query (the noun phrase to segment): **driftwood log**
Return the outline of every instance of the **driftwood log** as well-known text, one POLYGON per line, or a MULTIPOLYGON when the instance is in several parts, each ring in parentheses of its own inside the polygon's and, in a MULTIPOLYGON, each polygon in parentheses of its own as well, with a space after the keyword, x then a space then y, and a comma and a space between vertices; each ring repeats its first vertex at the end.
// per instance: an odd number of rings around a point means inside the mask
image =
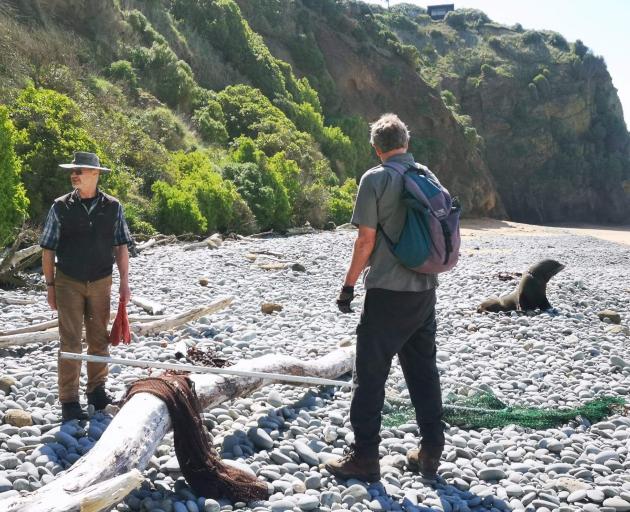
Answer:
MULTIPOLYGON (((65 512, 75 510, 98 512, 121 500, 134 487, 130 485, 112 497, 114 479, 135 469, 141 470, 145 468, 160 442, 172 425, 165 402, 148 393, 139 393, 123 406, 94 447, 66 471, 59 474, 53 481, 34 492, 22 497, 10 497, 0 502, 0 509, 9 512, 65 512), (90 507, 84 506, 85 495, 89 491, 90 507), (95 498, 102 497, 102 502, 95 498)), ((268 372, 328 378, 335 378, 352 370, 354 358, 354 348, 346 347, 334 351, 318 359, 307 361, 288 356, 271 354, 258 358, 240 362, 231 369, 268 372)), ((224 376, 208 374, 191 375, 197 394, 204 409, 214 407, 228 400, 247 395, 273 381, 264 378, 224 376)))
POLYGON ((221 246, 223 242, 221 236, 218 234, 214 234, 200 242, 191 243, 184 246, 183 250, 188 251, 206 248, 211 249, 216 249, 221 246))
POLYGON ((42 248, 38 245, 33 245, 24 249, 17 251, 9 261, 9 267, 14 269, 19 267, 23 262, 30 258, 34 256, 38 256, 42 253, 42 248))
MULTIPOLYGON (((177 328, 186 323, 194 321, 204 316, 215 313, 229 306, 233 300, 232 298, 223 298, 207 306, 202 306, 177 314, 158 318, 154 317, 146 321, 130 323, 130 331, 138 335, 152 335, 164 331, 177 328)), ((34 343, 45 343, 59 339, 58 327, 54 327, 43 331, 23 331, 20 334, 15 332, 0 336, 0 348, 23 345, 34 343)), ((36 326, 30 326, 32 329, 36 326)))
MULTIPOLYGON (((5 331, 0 331, 0 336, 8 336, 25 333, 29 333, 41 331, 46 331, 46 330, 58 327, 58 319, 56 318, 49 321, 33 324, 23 327, 5 331)), ((145 322, 151 322, 156 320, 165 318, 164 315, 147 316, 145 315, 129 315, 128 318, 130 323, 145 322)), ((110 316, 110 320, 114 319, 116 315, 116 311, 113 311, 110 316)))
POLYGON ((0 277, 7 273, 12 266, 13 260, 24 237, 24 233, 25 232, 21 231, 16 238, 13 244, 8 248, 3 253, 0 257, 0 277))
POLYGON ((138 296, 131 296, 131 302, 145 311, 151 315, 159 315, 164 314, 165 306, 157 302, 151 300, 147 298, 138 296))
POLYGON ((18 272, 32 264, 38 259, 42 251, 40 245, 33 245, 20 250, 16 250, 22 238, 18 237, 13 245, 0 260, 0 282, 14 286, 19 286, 25 283, 17 274, 18 272))
POLYGON ((174 243, 178 241, 177 237, 173 235, 158 235, 158 236, 151 238, 145 242, 136 245, 136 250, 138 253, 150 248, 154 246, 165 244, 174 243))
POLYGON ((2 293, 0 296, 0 303, 12 305, 26 305, 35 304, 37 301, 33 299, 16 297, 9 294, 2 293))

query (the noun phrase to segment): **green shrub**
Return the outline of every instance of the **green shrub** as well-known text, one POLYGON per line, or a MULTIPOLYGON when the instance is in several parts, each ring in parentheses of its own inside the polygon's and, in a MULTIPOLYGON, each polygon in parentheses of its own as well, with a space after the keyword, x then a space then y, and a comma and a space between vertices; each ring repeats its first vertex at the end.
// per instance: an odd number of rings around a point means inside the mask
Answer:
POLYGON ((158 107, 145 112, 142 119, 142 128, 152 139, 157 141, 171 151, 175 151, 186 148, 186 128, 170 109, 163 107, 158 107))
POLYGON ((206 221, 208 232, 236 230, 239 223, 243 223, 243 228, 247 230, 247 225, 252 223, 253 219, 251 212, 247 214, 245 208, 240 208, 240 213, 235 212, 235 204, 244 201, 239 195, 233 183, 224 179, 218 171, 213 166, 208 156, 200 151, 185 153, 181 152, 175 153, 172 158, 172 165, 178 168, 181 179, 178 183, 178 187, 194 195, 200 211, 206 221))
POLYGON ((134 49, 132 53, 133 65, 140 71, 142 83, 146 88, 150 90, 160 99, 172 107, 178 107, 188 111, 193 101, 197 86, 191 68, 187 63, 179 59, 170 47, 164 42, 154 42, 150 48, 139 47, 134 49))
POLYGON ((585 58, 583 57, 589 52, 589 48, 579 39, 577 39, 574 44, 573 46, 573 50, 576 55, 581 58, 585 58))
POLYGON ((339 187, 333 188, 327 203, 328 219, 338 225, 350 222, 352 214, 357 191, 357 185, 355 179, 348 179, 339 187))
POLYGON ((274 106, 266 96, 259 90, 246 85, 237 85, 227 87, 216 96, 224 113, 226 121, 226 127, 230 138, 233 139, 241 135, 245 135, 254 139, 262 132, 268 133, 281 130, 296 130, 295 126, 278 107, 274 106))
POLYGON ((124 60, 119 60, 112 63, 109 68, 108 73, 109 77, 128 83, 131 88, 136 89, 138 85, 138 80, 135 72, 132 65, 130 61, 124 60))
MULTIPOLYGON (((148 212, 139 205, 138 204, 129 202, 124 205, 124 212, 127 223, 132 234, 140 234, 150 236, 157 234, 157 232, 150 222, 148 222, 145 218, 148 212)), ((141 205, 146 208, 147 205, 141 205)))
POLYGON ((553 33, 550 38, 549 41, 551 45, 563 51, 569 51, 569 45, 567 41, 561 34, 557 33, 553 33))
POLYGON ((285 152, 279 152, 266 161, 266 166, 269 172, 279 177, 283 185, 287 192, 288 199, 291 206, 298 204, 301 200, 302 196, 304 192, 302 184, 302 178, 300 170, 296 162, 287 158, 285 152))
POLYGON ((350 138, 351 144, 350 150, 353 164, 351 168, 347 170, 346 175, 348 177, 355 178, 361 175, 367 169, 373 167, 376 163, 375 156, 372 148, 369 142, 369 126, 366 120, 358 115, 353 117, 346 117, 335 119, 334 123, 342 128, 343 132, 350 138))
POLYGON ((155 216, 155 224, 160 231, 164 233, 172 233, 176 234, 185 233, 203 234, 207 232, 207 222, 200 210, 195 196, 192 192, 181 190, 162 181, 158 181, 153 184, 152 190, 153 192, 152 205, 155 216))
POLYGON ((329 158, 335 171, 337 176, 341 178, 353 173, 355 164, 354 157, 352 153, 352 143, 349 137, 345 135, 342 129, 337 126, 326 126, 323 131, 323 135, 320 143, 324 154, 329 158))
POLYGON ((7 108, 0 104, 0 247, 3 247, 12 240, 15 230, 26 218, 29 201, 26 196, 25 190, 20 180, 20 162, 16 155, 14 147, 17 137, 17 133, 9 117, 7 108))
POLYGON ((485 63, 481 65, 481 72, 484 77, 489 78, 496 77, 497 73, 495 69, 490 65, 486 63, 485 63))
POLYGON ((522 40, 524 44, 532 46, 542 44, 544 44, 544 40, 542 35, 540 32, 533 30, 527 30, 522 36, 522 40))
POLYGON ((441 92, 441 96, 444 103, 447 107, 452 108, 457 108, 459 107, 456 96, 450 91, 448 90, 444 90, 442 91, 441 92))
POLYGON ((217 144, 225 144, 228 140, 228 135, 225 124, 225 116, 219 102, 210 98, 204 106, 196 110, 192 118, 193 124, 205 142, 217 144))
POLYGON ((490 37, 488 40, 488 45, 496 52, 500 52, 504 49, 503 47, 503 43, 500 38, 496 37, 490 37))
POLYGON ((238 192, 247 203, 254 214, 258 225, 263 229, 286 229, 290 224, 291 210, 286 190, 283 185, 281 177, 271 169, 261 168, 252 163, 241 164, 234 163, 226 165, 223 172, 225 177, 235 183, 238 192))
MULTIPOLYGON (((58 164, 71 162, 74 150, 102 153, 85 129, 81 112, 76 103, 65 95, 46 89, 38 89, 30 85, 21 91, 11 110, 11 116, 14 124, 19 133, 15 149, 17 155, 23 162, 22 178, 30 201, 29 212, 30 218, 35 222, 42 221, 55 198, 71 190, 70 180, 67 173, 58 168, 58 164)), ((105 165, 109 164, 101 153, 101 162, 105 165)))
POLYGON ((169 174, 174 177, 174 185, 162 181, 156 182, 153 187, 152 210, 155 224, 161 231, 174 233, 191 232, 198 234, 205 234, 218 231, 232 231, 250 233, 256 229, 256 225, 254 215, 236 189, 234 184, 224 179, 212 163, 208 154, 197 150, 189 153, 177 152, 172 154, 168 167, 169 174), (183 206, 186 201, 189 203, 188 207, 183 206))
POLYGON ((148 46, 155 42, 166 44, 166 41, 162 35, 154 29, 143 13, 135 9, 133 10, 124 12, 126 20, 131 26, 140 36, 143 44, 148 46))
POLYGON ((233 150, 231 154, 233 160, 238 163, 253 163, 259 165, 264 165, 266 157, 263 151, 258 149, 254 141, 250 137, 242 136, 236 139, 233 143, 233 150))
POLYGON ((460 12, 460 10, 455 11, 451 11, 447 13, 444 19, 445 23, 447 24, 456 30, 466 30, 466 17, 464 13, 460 12))
POLYGON ((323 73, 326 69, 325 61, 313 34, 310 32, 306 34, 304 33, 293 35, 289 40, 287 44, 293 58, 294 62, 298 63, 299 68, 311 73, 323 73))

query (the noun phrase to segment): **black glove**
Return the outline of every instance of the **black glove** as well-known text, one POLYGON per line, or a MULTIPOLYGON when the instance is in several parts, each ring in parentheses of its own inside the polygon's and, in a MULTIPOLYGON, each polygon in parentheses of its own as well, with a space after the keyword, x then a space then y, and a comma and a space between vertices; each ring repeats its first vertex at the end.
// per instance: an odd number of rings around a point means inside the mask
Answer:
POLYGON ((340 292, 336 302, 339 309, 342 313, 352 313, 353 311, 350 307, 351 302, 354 297, 354 286, 343 286, 341 292, 340 292))

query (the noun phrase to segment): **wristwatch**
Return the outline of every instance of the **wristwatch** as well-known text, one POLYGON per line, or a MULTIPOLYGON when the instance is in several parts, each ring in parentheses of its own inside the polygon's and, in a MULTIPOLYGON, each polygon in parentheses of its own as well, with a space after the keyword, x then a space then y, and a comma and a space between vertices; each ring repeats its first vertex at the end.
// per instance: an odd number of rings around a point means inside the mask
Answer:
POLYGON ((47 287, 54 287, 55 285, 54 281, 52 282, 46 282, 47 287))

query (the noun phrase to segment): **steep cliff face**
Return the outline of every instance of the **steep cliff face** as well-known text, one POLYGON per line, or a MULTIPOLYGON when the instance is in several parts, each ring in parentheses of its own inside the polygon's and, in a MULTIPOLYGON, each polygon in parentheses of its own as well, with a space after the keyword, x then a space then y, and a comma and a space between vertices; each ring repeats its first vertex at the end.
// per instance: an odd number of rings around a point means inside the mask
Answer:
POLYGON ((434 170, 453 194, 458 196, 467 215, 504 216, 504 210, 496 191, 494 181, 480 152, 480 148, 466 140, 464 130, 444 103, 438 91, 426 82, 405 59, 362 32, 359 19, 362 15, 360 7, 349 8, 331 7, 328 12, 315 2, 272 2, 278 11, 270 9, 267 16, 262 16, 259 7, 243 0, 239 4, 246 18, 257 32, 261 33, 272 52, 291 63, 292 67, 320 87, 327 116, 333 119, 342 117, 359 115, 372 122, 385 112, 397 112, 409 126, 412 136, 411 149, 418 160, 425 162, 434 170), (308 45, 321 56, 317 69, 310 68, 311 60, 295 58, 304 54, 296 48, 296 38, 308 45), (281 12, 283 23, 280 27, 274 23, 273 12, 281 12))
POLYGON ((486 144, 484 155, 508 215, 515 220, 534 222, 584 221, 589 222, 627 222, 630 217, 630 197, 623 187, 630 177, 630 141, 619 100, 603 60, 594 56, 579 42, 570 45, 559 33, 524 31, 519 27, 509 28, 494 24, 478 11, 462 10, 449 15, 445 22, 430 22, 420 13, 412 23, 403 23, 394 15, 382 15, 381 20, 396 32, 400 38, 418 49, 422 59, 422 74, 442 90, 452 92, 461 112, 469 117, 486 144))

